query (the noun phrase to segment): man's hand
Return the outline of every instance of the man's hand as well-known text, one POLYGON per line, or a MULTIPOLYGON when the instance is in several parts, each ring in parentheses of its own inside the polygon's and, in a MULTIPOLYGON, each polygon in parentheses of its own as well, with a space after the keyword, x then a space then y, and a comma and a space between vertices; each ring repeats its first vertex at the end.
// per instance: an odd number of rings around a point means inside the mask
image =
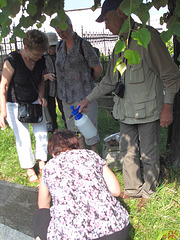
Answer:
POLYGON ((164 103, 160 116, 160 126, 163 127, 167 127, 173 122, 172 109, 172 104, 166 104, 164 103))
POLYGON ((47 106, 47 100, 44 98, 40 98, 42 99, 38 98, 38 101, 40 105, 42 105, 43 108, 47 106))
POLYGON ((87 98, 83 99, 78 105, 79 107, 80 105, 79 112, 87 112, 87 107, 88 107, 90 103, 87 98))

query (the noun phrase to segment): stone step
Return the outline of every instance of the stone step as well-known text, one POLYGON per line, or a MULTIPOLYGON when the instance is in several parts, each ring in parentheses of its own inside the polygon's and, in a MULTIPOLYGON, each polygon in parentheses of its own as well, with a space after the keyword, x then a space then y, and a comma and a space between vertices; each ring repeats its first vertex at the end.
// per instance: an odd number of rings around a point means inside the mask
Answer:
POLYGON ((36 188, 8 182, 0 180, 0 240, 28 240, 33 239, 34 236, 32 230, 32 217, 37 208, 38 188, 36 188), (19 236, 19 238, 16 237, 19 236))

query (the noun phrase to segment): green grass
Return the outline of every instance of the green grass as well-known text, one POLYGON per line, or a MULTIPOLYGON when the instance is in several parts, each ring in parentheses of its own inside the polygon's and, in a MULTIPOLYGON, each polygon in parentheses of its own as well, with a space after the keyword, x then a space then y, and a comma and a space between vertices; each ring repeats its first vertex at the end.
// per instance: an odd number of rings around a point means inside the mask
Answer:
MULTIPOLYGON (((121 203, 128 211, 130 216, 131 230, 129 239, 140 240, 161 240, 164 234, 164 239, 178 239, 178 238, 165 238, 172 230, 174 234, 179 234, 179 239, 180 239, 180 205, 179 207, 180 199, 180 174, 179 169, 173 168, 171 167, 167 168, 163 167, 161 174, 161 179, 155 195, 148 204, 146 208, 139 212, 137 207, 139 200, 132 199, 123 201, 121 203)), ((3 180, 21 184, 31 186, 36 186, 28 182, 26 171, 20 168, 17 154, 15 146, 15 141, 13 133, 11 129, 8 127, 5 129, 0 131, 0 179, 3 180)), ((99 152, 102 156, 103 139, 108 135, 119 132, 119 122, 113 119, 113 118, 107 110, 101 109, 100 108, 98 116, 98 130, 100 135, 99 152)), ((166 153, 166 147, 167 129, 161 129, 160 148, 160 152, 166 162, 165 156, 169 154, 166 153)), ((116 174, 123 190, 123 181, 122 172, 117 172, 116 174)), ((61 129, 65 129, 59 111, 58 113, 58 124, 61 129)), ((32 146, 34 150, 35 143, 31 128, 30 128, 32 139, 32 146)))

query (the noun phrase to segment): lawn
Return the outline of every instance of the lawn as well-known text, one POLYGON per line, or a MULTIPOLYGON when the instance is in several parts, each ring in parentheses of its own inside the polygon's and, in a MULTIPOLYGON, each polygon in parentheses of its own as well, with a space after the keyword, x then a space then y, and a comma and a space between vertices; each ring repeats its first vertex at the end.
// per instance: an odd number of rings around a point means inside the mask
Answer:
MULTIPOLYGON (((146 208, 139 212, 137 206, 140 200, 131 199, 122 201, 119 199, 129 212, 131 225, 132 225, 129 239, 140 240, 180 239, 180 188, 180 174, 179 169, 170 167, 169 164, 165 164, 166 160, 168 163, 168 154, 166 151, 166 145, 167 129, 161 129, 161 133, 160 148, 162 164, 161 165, 161 174, 157 191, 155 195, 148 204, 146 208)), ((13 133, 11 129, 8 126, 6 129, 0 130, 0 179, 3 180, 30 186, 36 186, 29 183, 26 175, 26 171, 20 168, 15 145, 15 141, 13 133)), ((119 131, 119 122, 115 120, 107 110, 101 109, 100 108, 98 118, 98 129, 100 136, 99 152, 102 156, 103 142, 104 137, 119 131)), ((123 190, 123 183, 122 172, 120 171, 116 173, 123 190)), ((60 113, 58 113, 58 124, 60 128, 64 128, 60 113)), ((35 143, 34 138, 32 135, 33 148, 34 150, 35 143)))

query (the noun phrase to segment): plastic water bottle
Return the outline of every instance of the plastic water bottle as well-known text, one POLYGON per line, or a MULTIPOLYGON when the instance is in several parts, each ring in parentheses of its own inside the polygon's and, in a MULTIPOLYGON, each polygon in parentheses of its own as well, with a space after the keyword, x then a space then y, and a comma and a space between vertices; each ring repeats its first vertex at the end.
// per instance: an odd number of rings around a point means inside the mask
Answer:
POLYGON ((75 120, 75 124, 76 126, 85 138, 88 139, 93 137, 96 136, 97 132, 97 129, 96 128, 91 121, 88 116, 79 112, 80 105, 78 108, 74 109, 74 106, 69 107, 72 109, 72 115, 70 116, 74 116, 75 120))

